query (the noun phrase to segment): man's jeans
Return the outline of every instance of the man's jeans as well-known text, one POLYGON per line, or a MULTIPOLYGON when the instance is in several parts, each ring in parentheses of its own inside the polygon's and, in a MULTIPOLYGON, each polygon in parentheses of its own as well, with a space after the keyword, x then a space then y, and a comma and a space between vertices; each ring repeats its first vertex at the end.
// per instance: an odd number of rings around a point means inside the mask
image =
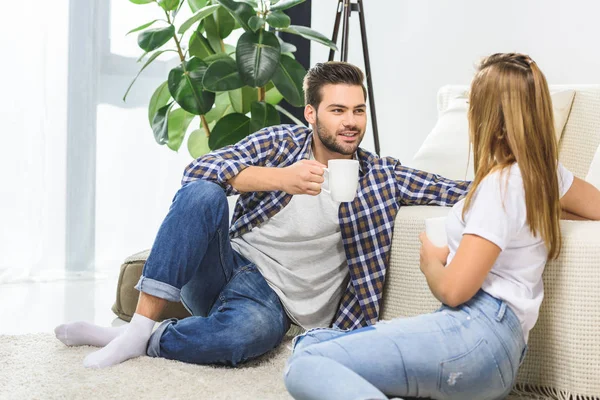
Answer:
POLYGON ((314 399, 342 400, 385 399, 389 396, 429 397, 434 399, 479 400, 504 399, 510 391, 525 353, 526 347, 519 320, 507 304, 480 290, 470 301, 457 308, 443 307, 435 313, 383 322, 347 333, 331 329, 315 329, 296 339, 294 353, 284 373, 286 386, 294 398, 299 400, 314 399))
POLYGON ((228 232, 229 228, 228 203, 223 189, 214 183, 198 180, 185 185, 177 192, 167 215, 160 228, 136 288, 145 293, 174 302, 181 301, 193 316, 180 320, 165 320, 151 336, 147 351, 148 356, 161 357, 199 364, 223 364, 234 365, 264 354, 278 345, 289 327, 289 321, 276 293, 272 290, 254 264, 244 258, 231 248, 228 232))

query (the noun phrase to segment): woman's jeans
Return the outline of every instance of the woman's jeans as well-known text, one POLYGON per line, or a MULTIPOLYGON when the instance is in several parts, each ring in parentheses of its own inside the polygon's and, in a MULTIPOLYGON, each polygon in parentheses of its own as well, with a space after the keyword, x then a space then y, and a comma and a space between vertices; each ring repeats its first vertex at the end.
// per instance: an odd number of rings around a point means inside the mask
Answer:
POLYGON ((136 288, 142 292, 173 302, 181 301, 193 316, 180 320, 173 319, 164 321, 151 336, 147 350, 147 355, 200 364, 222 364, 235 365, 263 354, 276 347, 281 341, 289 327, 289 321, 276 293, 271 289, 255 265, 232 250, 228 233, 229 229, 228 203, 223 189, 215 183, 198 180, 183 186, 177 193, 167 215, 160 228, 136 288))
POLYGON ((329 329, 318 329, 310 331, 296 339, 294 351, 284 374, 287 389, 295 399, 344 400, 385 399, 389 397, 427 397, 435 399, 502 399, 509 394, 526 349, 523 333, 518 318, 505 302, 499 300, 480 290, 471 300, 457 308, 443 306, 435 313, 383 322, 347 333, 329 329))

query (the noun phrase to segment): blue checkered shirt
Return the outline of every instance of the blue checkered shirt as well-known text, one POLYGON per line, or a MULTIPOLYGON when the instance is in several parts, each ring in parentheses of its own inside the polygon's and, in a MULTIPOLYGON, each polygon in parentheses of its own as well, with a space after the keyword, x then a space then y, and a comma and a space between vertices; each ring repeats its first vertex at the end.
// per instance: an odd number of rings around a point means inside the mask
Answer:
MULTIPOLYGON (((378 320, 380 305, 390 253, 394 222, 398 209, 404 205, 452 205, 467 193, 469 182, 448 180, 439 176, 402 166, 398 160, 390 157, 380 157, 359 148, 356 155, 360 165, 360 182, 357 196, 352 202, 342 203, 339 208, 339 221, 350 277, 347 289, 342 297, 339 309, 333 321, 333 326, 343 329, 350 329, 373 324, 378 320)), ((311 129, 290 125, 281 125, 266 128, 247 137, 236 144, 212 152, 195 160, 185 169, 182 184, 201 179, 212 181, 222 186, 228 195, 240 194, 227 182, 248 166, 277 167, 286 167, 304 159, 309 159, 313 133, 311 129)), ((280 191, 242 193, 236 204, 230 228, 230 237, 236 237, 267 221, 285 207, 293 196, 280 191)))

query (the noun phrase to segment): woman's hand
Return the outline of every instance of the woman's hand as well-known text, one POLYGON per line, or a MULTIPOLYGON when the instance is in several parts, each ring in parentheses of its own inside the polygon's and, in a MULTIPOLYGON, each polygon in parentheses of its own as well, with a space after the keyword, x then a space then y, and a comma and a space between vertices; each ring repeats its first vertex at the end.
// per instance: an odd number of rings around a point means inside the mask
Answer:
POLYGON ((425 232, 422 232, 419 237, 421 243, 420 256, 420 263, 421 269, 425 274, 425 271, 428 267, 428 265, 440 263, 444 266, 446 265, 449 252, 448 246, 439 247, 434 245, 427 236, 425 232))

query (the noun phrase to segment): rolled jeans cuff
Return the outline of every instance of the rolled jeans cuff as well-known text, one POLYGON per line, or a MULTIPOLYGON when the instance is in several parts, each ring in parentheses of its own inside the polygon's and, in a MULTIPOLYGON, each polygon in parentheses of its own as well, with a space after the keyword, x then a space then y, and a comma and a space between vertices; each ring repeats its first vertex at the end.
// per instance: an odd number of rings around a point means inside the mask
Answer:
POLYGON ((177 288, 166 283, 141 276, 140 279, 135 287, 138 291, 172 302, 179 302, 181 298, 181 290, 177 288))
POLYGON ((153 357, 160 357, 160 340, 164 332, 170 324, 174 323, 178 319, 173 318, 169 319, 163 321, 154 331, 151 336, 149 340, 146 352, 148 356, 153 357))

